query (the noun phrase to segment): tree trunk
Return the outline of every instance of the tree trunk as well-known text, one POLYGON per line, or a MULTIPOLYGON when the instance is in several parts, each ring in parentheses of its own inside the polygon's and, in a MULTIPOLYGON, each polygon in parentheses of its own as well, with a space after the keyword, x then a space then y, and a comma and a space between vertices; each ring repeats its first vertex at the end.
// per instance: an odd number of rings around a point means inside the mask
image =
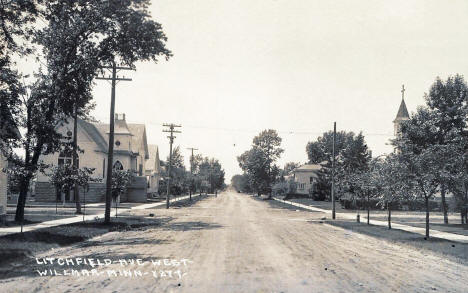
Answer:
POLYGON ((368 194, 367 196, 367 223, 369 226, 370 222, 370 199, 368 194))
POLYGON ((427 197, 425 197, 426 216, 426 232, 425 230, 426 239, 429 239, 429 198, 427 197))
MULTIPOLYGON (((74 120, 73 141, 73 155, 72 153, 73 165, 74 168, 76 172, 79 168, 78 163, 78 154, 77 133, 77 105, 75 102, 74 115, 74 120)), ((74 192, 74 198, 76 206, 76 214, 81 214, 81 206, 78 186, 75 181, 74 192)))
POLYGON ((391 229, 391 206, 389 202, 387 203, 388 217, 388 229, 391 229))
POLYGON ((24 212, 27 195, 29 187, 30 179, 29 177, 22 179, 20 183, 20 191, 18 199, 17 207, 15 217, 15 221, 18 222, 22 222, 24 219, 24 212))
POLYGON ((448 214, 447 209, 448 209, 446 201, 446 192, 445 185, 442 184, 441 187, 441 198, 442 204, 441 202, 442 208, 442 209, 444 217, 444 224, 448 224, 448 214))

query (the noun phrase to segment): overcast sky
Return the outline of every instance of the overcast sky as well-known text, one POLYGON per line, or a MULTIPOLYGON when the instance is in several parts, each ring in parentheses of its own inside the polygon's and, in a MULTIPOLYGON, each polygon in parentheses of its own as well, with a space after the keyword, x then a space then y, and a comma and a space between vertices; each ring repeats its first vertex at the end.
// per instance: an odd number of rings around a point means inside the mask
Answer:
MULTIPOLYGON (((401 84, 406 86, 405 99, 410 113, 424 102, 423 95, 438 75, 443 78, 456 73, 465 74, 468 68, 468 40, 466 32, 468 25, 468 1, 387 1, 237 0, 153 0, 151 8, 153 18, 162 24, 169 40, 167 44, 175 55, 167 62, 137 64, 137 72, 125 73, 134 81, 118 83, 116 113, 126 113, 127 121, 147 124, 148 142, 159 145, 161 160, 168 155, 168 140, 162 132, 162 123, 171 122, 182 124, 181 132, 174 143, 181 146, 188 162, 189 152, 186 147, 197 147, 202 155, 218 158, 226 171, 228 184, 232 175, 240 172, 236 157, 249 148, 253 137, 264 129, 276 129, 282 138, 285 151, 279 163, 283 165, 289 161, 306 162, 305 145, 333 127, 333 121, 337 122, 338 129, 364 133, 368 144, 374 155, 390 152, 392 148, 386 144, 393 133, 393 123, 401 98, 401 84)), ((94 93, 97 106, 94 116, 108 123, 110 100, 110 85, 104 81, 98 81, 94 93)))

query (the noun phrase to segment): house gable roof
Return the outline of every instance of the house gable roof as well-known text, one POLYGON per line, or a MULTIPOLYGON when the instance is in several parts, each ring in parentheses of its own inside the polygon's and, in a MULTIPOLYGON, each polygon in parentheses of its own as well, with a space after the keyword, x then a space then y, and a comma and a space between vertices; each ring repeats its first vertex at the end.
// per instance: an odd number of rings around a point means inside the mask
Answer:
POLYGON ((159 172, 159 170, 156 170, 158 164, 159 158, 159 153, 158 146, 156 145, 148 145, 149 154, 149 158, 146 161, 146 162, 145 166, 147 171, 150 171, 159 172))
POLYGON ((294 172, 316 172, 320 171, 323 167, 321 165, 317 164, 305 164, 301 166, 295 169, 294 168, 294 172))
POLYGON ((135 153, 139 152, 139 146, 143 145, 144 151, 144 158, 149 160, 149 156, 148 147, 146 133, 146 128, 144 124, 128 124, 128 128, 130 132, 132 135, 131 141, 132 149, 135 153))
POLYGON ((295 169, 294 170, 293 172, 294 174, 299 173, 308 173, 313 177, 318 178, 318 174, 323 168, 323 166, 318 164, 305 164, 295 169))
POLYGON ((81 119, 77 120, 79 126, 86 131, 91 138, 95 141, 101 151, 106 152, 107 152, 108 148, 108 144, 106 139, 103 136, 101 132, 98 128, 96 123, 90 123, 81 119))

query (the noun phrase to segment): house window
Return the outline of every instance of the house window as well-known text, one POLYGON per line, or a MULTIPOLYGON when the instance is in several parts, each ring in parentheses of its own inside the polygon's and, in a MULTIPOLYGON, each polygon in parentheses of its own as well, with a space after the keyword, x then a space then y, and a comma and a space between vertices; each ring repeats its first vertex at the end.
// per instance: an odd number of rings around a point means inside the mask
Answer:
POLYGON ((72 159, 71 152, 69 151, 63 151, 59 153, 58 164, 59 166, 66 165, 71 165, 72 163, 72 159))
POLYGON ((314 178, 312 177, 310 177, 310 182, 308 183, 313 184, 314 180, 314 178))
POLYGON ((118 170, 123 170, 123 166, 120 161, 116 161, 113 166, 113 169, 118 170))

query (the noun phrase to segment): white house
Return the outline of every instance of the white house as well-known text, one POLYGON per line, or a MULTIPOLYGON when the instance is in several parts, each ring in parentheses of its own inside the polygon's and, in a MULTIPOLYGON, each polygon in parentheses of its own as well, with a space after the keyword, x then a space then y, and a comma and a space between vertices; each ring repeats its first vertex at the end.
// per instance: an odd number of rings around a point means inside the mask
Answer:
POLYGON ((297 187, 296 193, 304 195, 309 195, 310 190, 317 184, 318 176, 319 173, 322 168, 322 166, 318 164, 305 164, 293 170, 293 177, 297 187))
MULTIPOLYGON (((128 124, 125 118, 125 114, 115 114, 114 139, 114 147, 113 166, 118 169, 125 170, 132 170, 136 176, 134 181, 138 187, 139 191, 129 189, 128 197, 124 196, 120 200, 139 201, 146 201, 146 188, 145 165, 149 157, 145 125, 141 124, 128 124)), ((79 167, 95 168, 94 177, 102 179, 102 183, 95 183, 91 184, 90 189, 86 197, 86 201, 96 202, 104 200, 105 192, 105 181, 107 169, 107 156, 109 132, 109 124, 97 123, 92 123, 79 119, 77 124, 78 128, 77 138, 79 148, 85 152, 79 154, 79 167)), ((55 189, 49 181, 49 177, 44 174, 39 173, 37 177, 36 190, 36 201, 53 201, 58 200, 73 201, 73 195, 70 191, 65 194, 57 194, 55 189)), ((40 157, 44 163, 52 165, 59 165, 72 161, 71 154, 60 153, 56 153, 40 157)), ((73 119, 70 119, 68 124, 62 125, 58 131, 71 139, 73 136, 73 119)))
POLYGON ((159 181, 161 177, 161 169, 159 157, 159 150, 157 145, 148 145, 149 155, 149 159, 146 160, 145 165, 145 174, 147 178, 148 186, 148 194, 153 195, 157 195, 159 188, 159 181))
MULTIPOLYGON (((15 139, 20 138, 21 136, 14 122, 8 109, 5 107, 0 106, 0 140, 15 139)), ((8 167, 8 162, 0 151, 0 223, 5 221, 6 218, 7 204, 8 176, 3 170, 3 169, 8 167)), ((1 140, 0 145, 1 147, 1 140)))

